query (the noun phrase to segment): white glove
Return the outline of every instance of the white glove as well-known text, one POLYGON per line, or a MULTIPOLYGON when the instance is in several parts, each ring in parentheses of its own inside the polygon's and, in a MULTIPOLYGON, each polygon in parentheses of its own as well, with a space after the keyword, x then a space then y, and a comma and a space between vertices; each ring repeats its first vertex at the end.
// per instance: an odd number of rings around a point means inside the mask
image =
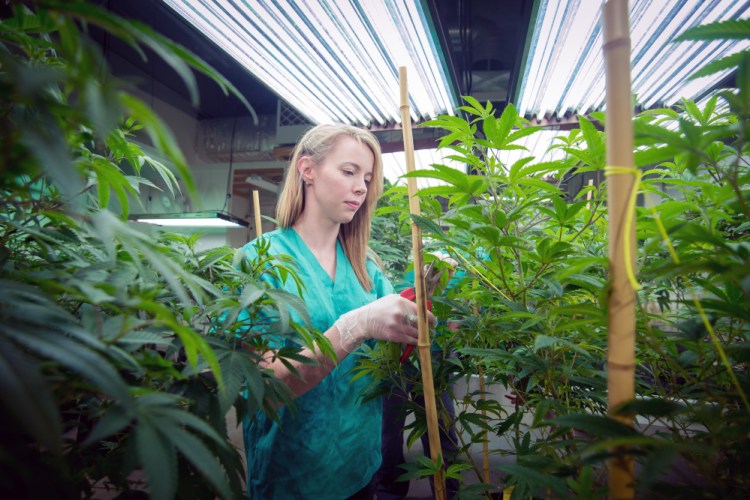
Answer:
MULTIPOLYGON (((371 338, 407 344, 416 345, 418 336, 417 321, 417 308, 416 304, 398 295, 392 294, 381 298, 369 304, 345 313, 333 324, 339 331, 342 346, 345 351, 350 353, 357 349, 366 339, 371 338)), ((428 312, 428 318, 431 324, 436 324, 435 316, 428 312)))

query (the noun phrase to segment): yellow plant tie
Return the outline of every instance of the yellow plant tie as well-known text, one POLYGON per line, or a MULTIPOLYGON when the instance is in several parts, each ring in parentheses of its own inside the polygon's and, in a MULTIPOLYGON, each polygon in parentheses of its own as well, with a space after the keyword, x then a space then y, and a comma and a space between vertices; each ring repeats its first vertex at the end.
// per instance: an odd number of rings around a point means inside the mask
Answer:
POLYGON ((635 216, 635 211, 638 193, 641 181, 641 170, 635 167, 613 166, 607 166, 605 169, 605 176, 616 175, 633 175, 635 179, 631 191, 628 202, 623 236, 626 274, 634 291, 640 290, 641 287, 636 278, 632 263, 631 246, 631 230, 635 216))
MULTIPOLYGON (((750 402, 738 380, 736 375, 716 334, 704 310, 692 285, 688 285, 691 295, 693 301, 717 351, 725 367, 747 410, 750 411, 750 402)), ((680 264, 680 260, 661 220, 655 206, 652 205, 648 207, 652 213, 658 229, 664 241, 675 264, 680 264)))

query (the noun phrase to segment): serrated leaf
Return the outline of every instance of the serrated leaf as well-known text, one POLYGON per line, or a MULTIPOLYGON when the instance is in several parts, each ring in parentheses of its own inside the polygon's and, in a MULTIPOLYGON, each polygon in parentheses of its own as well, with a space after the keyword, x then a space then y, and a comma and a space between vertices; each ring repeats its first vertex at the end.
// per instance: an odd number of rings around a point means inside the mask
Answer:
POLYGON ((446 183, 463 189, 467 185, 468 179, 466 174, 454 168, 438 164, 432 164, 433 169, 431 170, 423 169, 415 170, 402 175, 401 178, 430 178, 440 180, 446 183))
POLYGON ((419 228, 428 233, 440 237, 444 235, 443 231, 440 226, 430 219, 424 216, 412 215, 411 214, 410 218, 419 228))
POLYGON ((82 443, 84 447, 89 446, 94 443, 102 440, 122 430, 133 421, 133 416, 124 411, 121 406, 114 406, 105 411, 104 416, 96 423, 93 430, 82 443))
POLYGON ((120 102, 129 114, 145 125, 145 129, 154 145, 171 160, 188 190, 188 194, 192 197, 198 198, 197 189, 184 157, 173 134, 160 117, 155 114, 144 102, 128 94, 120 93, 118 97, 120 102))
POLYGON ((518 464, 503 464, 498 467, 501 471, 507 472, 517 478, 521 478, 536 489, 541 489, 548 488, 565 497, 568 492, 564 482, 560 479, 552 475, 543 473, 529 467, 518 464))
POLYGON ((555 418, 547 422, 551 425, 579 429, 599 437, 631 437, 639 435, 633 428, 611 418, 603 416, 575 414, 555 418))
POLYGON ((0 399, 3 403, 4 411, 10 413, 23 428, 41 444, 57 455, 61 455, 61 447, 62 425, 58 409, 49 385, 41 373, 41 368, 38 363, 0 336, 0 399))
POLYGON ((199 265, 198 270, 204 270, 210 267, 217 262, 230 257, 233 253, 233 249, 226 247, 221 247, 219 248, 213 249, 203 255, 199 255, 199 265))
POLYGON ((173 340, 165 334, 147 330, 140 329, 138 330, 131 330, 126 335, 118 336, 116 340, 117 344, 132 345, 139 346, 148 344, 161 345, 168 345, 172 344, 173 340))
POLYGON ((216 459, 214 454, 206 445, 193 435, 179 427, 168 425, 161 426, 161 432, 166 438, 170 440, 172 446, 178 449, 187 460, 194 465, 197 470, 210 482, 223 498, 230 498, 231 494, 222 468, 216 459))
POLYGON ((240 297, 239 306, 240 308, 245 309, 249 308, 253 304, 263 297, 266 293, 266 289, 251 283, 247 283, 244 287, 240 297))
POLYGON ((575 344, 564 338, 553 337, 542 334, 535 336, 533 350, 535 351, 557 345, 561 345, 566 347, 573 351, 577 352, 588 359, 593 355, 588 351, 580 346, 575 344))
POLYGON ((722 58, 711 61, 690 75, 689 79, 692 80, 712 75, 719 72, 737 68, 750 54, 750 50, 746 50, 726 56, 722 58))
POLYGON ((665 417, 673 415, 684 409, 684 407, 674 402, 659 398, 649 398, 633 400, 621 405, 615 409, 615 413, 619 415, 638 415, 654 417, 665 417))
POLYGON ((156 426, 156 422, 152 423, 149 419, 139 420, 134 433, 139 460, 142 465, 147 477, 150 491, 150 497, 159 500, 174 500, 177 483, 177 458, 174 448, 168 440, 163 437, 156 426))
POLYGON ((683 33, 674 38, 672 42, 679 42, 691 40, 698 40, 702 41, 735 39, 739 40, 746 39, 750 39, 750 19, 732 19, 723 21, 691 27, 683 33))

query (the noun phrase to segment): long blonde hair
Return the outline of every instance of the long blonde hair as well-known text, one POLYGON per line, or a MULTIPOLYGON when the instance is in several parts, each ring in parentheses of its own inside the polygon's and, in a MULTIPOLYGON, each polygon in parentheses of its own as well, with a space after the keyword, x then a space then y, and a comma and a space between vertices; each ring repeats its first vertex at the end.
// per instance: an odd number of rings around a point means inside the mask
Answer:
POLYGON ((283 228, 291 228, 302 213, 305 207, 303 179, 297 167, 300 158, 304 156, 309 157, 315 165, 319 165, 334 148, 340 137, 350 137, 369 148, 374 156, 372 176, 364 202, 349 223, 341 224, 338 237, 359 281, 366 290, 372 290, 373 283, 366 270, 366 259, 374 255, 369 248, 370 228, 371 218, 383 189, 383 166, 380 146, 376 137, 369 131, 345 124, 320 124, 307 131, 295 146, 277 206, 276 215, 279 226, 283 228))

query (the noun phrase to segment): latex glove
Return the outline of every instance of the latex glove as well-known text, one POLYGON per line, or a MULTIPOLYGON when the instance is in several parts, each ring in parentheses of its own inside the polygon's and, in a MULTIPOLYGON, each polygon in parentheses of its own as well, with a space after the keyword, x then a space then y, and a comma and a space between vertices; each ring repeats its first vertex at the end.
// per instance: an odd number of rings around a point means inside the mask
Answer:
MULTIPOLYGON (((413 287, 405 290, 400 293, 400 296, 405 298, 410 301, 414 302, 416 298, 416 293, 413 287)), ((415 345, 406 345, 402 354, 400 358, 400 363, 404 363, 412 353, 415 345)), ((428 311, 432 311, 432 301, 427 299, 426 304, 428 311)))
MULTIPOLYGON (((392 294, 381 298, 369 304, 345 313, 333 324, 340 332, 341 344, 345 351, 351 353, 368 338, 416 345, 418 336, 416 304, 398 295, 392 294)), ((431 324, 436 324, 436 318, 428 312, 428 319, 431 324)))

